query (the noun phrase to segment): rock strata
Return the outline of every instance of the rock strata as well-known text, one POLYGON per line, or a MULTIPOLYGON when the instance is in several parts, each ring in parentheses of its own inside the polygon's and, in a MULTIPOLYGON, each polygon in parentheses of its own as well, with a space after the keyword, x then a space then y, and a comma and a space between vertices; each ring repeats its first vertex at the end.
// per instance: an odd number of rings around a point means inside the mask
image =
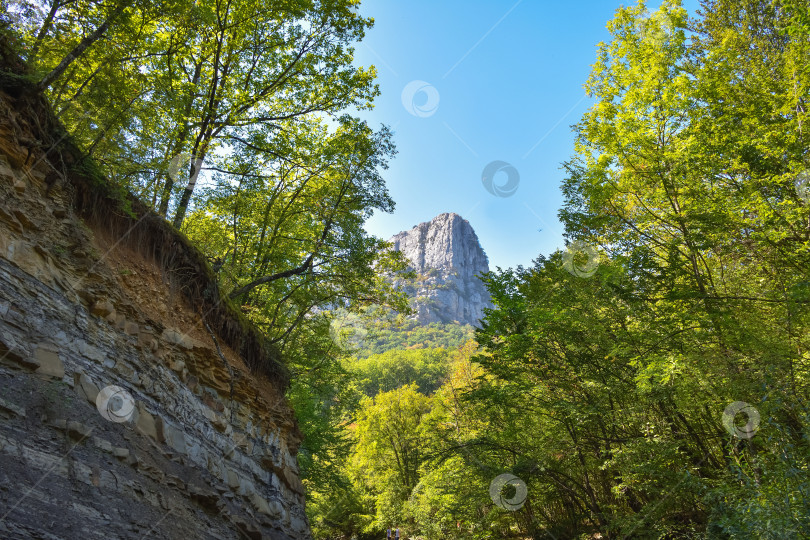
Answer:
POLYGON ((27 124, 14 98, 0 92, 0 461, 0 539, 128 538, 193 539, 251 538, 281 540, 311 539, 304 508, 304 491, 295 457, 302 438, 279 385, 249 370, 243 358, 204 328, 200 314, 190 306, 158 265, 75 215, 68 183, 56 183, 50 190, 43 178, 52 171, 41 155, 29 156, 17 141, 16 129, 27 124), (229 364, 216 352, 217 339, 229 364))

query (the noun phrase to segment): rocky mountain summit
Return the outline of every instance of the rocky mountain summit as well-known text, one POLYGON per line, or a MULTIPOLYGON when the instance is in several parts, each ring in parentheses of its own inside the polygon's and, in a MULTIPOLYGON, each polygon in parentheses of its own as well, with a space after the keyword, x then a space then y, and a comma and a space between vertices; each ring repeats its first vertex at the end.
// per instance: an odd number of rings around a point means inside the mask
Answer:
POLYGON ((477 325, 483 314, 483 309, 491 305, 488 292, 478 276, 489 271, 488 260, 470 223, 456 213, 443 213, 429 221, 417 225, 410 230, 399 233, 390 239, 394 249, 403 253, 410 262, 410 266, 418 275, 417 279, 406 283, 397 283, 413 295, 417 319, 424 324, 435 322, 477 325))

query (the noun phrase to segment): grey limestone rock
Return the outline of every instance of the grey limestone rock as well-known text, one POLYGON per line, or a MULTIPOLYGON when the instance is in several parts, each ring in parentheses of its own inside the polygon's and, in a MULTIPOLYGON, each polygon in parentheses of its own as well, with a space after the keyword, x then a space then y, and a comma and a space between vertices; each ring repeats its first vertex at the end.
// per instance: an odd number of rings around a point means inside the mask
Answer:
POLYGON ((435 322, 477 325, 483 316, 483 308, 491 306, 490 296, 479 276, 489 270, 487 257, 471 224, 456 213, 442 213, 428 222, 421 223, 410 230, 399 233, 390 239, 394 249, 403 253, 418 276, 415 281, 405 283, 401 281, 396 284, 404 288, 413 295, 417 319, 424 324, 435 322))

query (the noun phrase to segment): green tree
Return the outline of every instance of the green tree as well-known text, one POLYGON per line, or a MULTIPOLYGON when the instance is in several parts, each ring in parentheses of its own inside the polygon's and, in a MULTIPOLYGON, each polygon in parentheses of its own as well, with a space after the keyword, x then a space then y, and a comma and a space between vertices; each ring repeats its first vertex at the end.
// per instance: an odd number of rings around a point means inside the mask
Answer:
MULTIPOLYGON (((208 195, 208 207, 193 214, 185 230, 218 264, 223 285, 274 342, 285 349, 297 327, 312 321, 314 310, 340 306, 354 310, 374 304, 387 304, 399 309, 406 309, 405 299, 379 273, 404 270, 404 262, 399 254, 387 251, 385 242, 367 235, 362 222, 374 209, 389 211, 394 208, 380 173, 393 151, 388 130, 373 133, 364 123, 345 117, 333 135, 319 122, 295 139, 295 143, 305 149, 301 162, 282 160, 277 169, 269 169, 263 174, 245 174, 235 186, 225 177, 208 195)), ((234 167, 239 167, 241 157, 236 155, 234 167)))
POLYGON ((609 536, 723 534, 741 538, 804 534, 808 512, 801 502, 805 483, 791 471, 806 470, 807 313, 803 291, 807 277, 807 208, 800 181, 805 164, 806 43, 784 30, 798 19, 790 10, 767 2, 705 2, 703 19, 689 22, 678 2, 664 2, 654 15, 642 5, 620 9, 608 27, 613 39, 602 46, 586 88, 597 101, 577 125, 576 155, 565 165, 569 174, 562 188, 567 202, 560 215, 572 242, 567 253, 539 259, 531 269, 494 273, 488 283, 495 304, 476 340, 487 350, 479 361, 492 376, 469 394, 485 414, 490 461, 499 462, 529 483, 531 497, 513 519, 535 537, 599 532, 609 536), (772 434, 742 441, 723 430, 722 411, 736 400, 752 403, 772 434), (570 257, 584 242, 598 247, 590 252, 599 268, 589 278, 572 270, 570 257), (778 484, 788 496, 775 499, 778 484))
POLYGON ((421 393, 430 395, 441 386, 442 381, 447 374, 450 353, 444 349, 413 349, 411 350, 391 350, 378 355, 372 355, 364 359, 357 359, 350 362, 349 369, 355 373, 364 394, 372 397, 380 392, 387 392, 414 383, 421 393))
POLYGON ((31 70, 43 73, 41 84, 74 134, 104 164, 112 177, 122 181, 165 217, 173 210, 172 223, 181 228, 199 181, 215 170, 237 179, 247 171, 224 167, 231 153, 253 153, 253 167, 261 167, 269 159, 286 156, 282 132, 318 117, 338 118, 343 110, 368 108, 379 91, 373 81, 376 71, 354 66, 352 43, 361 39, 372 21, 358 15, 355 1, 327 2, 296 1, 272 6, 253 1, 140 3, 120 2, 104 3, 56 0, 41 12, 33 2, 23 8, 34 21, 20 28, 31 70), (91 46, 103 35, 107 47, 91 46), (96 28, 90 35, 83 35, 85 28, 96 28))
POLYGON ((366 524, 366 532, 379 531, 393 524, 403 524, 405 515, 402 508, 419 481, 421 466, 425 458, 423 437, 420 428, 423 417, 431 410, 430 398, 420 393, 414 384, 378 394, 373 398, 364 398, 357 414, 356 427, 356 444, 351 460, 351 468, 356 482, 363 486, 374 506, 373 520, 366 524))

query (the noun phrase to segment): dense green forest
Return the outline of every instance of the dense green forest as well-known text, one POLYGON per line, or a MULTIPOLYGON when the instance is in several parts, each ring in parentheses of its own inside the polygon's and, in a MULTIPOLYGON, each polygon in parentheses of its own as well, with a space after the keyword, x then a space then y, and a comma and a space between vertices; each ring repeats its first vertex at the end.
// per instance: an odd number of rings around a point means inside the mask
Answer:
POLYGON ((384 315, 377 309, 368 309, 358 313, 351 313, 344 310, 333 310, 329 313, 332 318, 331 328, 334 338, 352 357, 363 358, 395 349, 456 348, 462 345, 474 337, 474 327, 465 324, 432 322, 428 324, 421 324, 413 317, 405 317, 400 314, 392 317, 390 312, 384 315))
POLYGON ((27 64, 28 76, 49 99, 75 137, 113 182, 136 194, 204 250, 229 296, 281 350, 294 377, 289 394, 306 438, 299 456, 313 531, 318 539, 377 539, 389 525, 398 525, 407 537, 428 539, 577 538, 810 538, 810 170, 808 102, 810 98, 810 6, 803 0, 705 0, 694 18, 673 0, 650 12, 643 3, 620 8, 608 24, 611 40, 599 44, 586 91, 596 102, 575 125, 576 144, 565 168, 563 221, 568 250, 538 257, 531 266, 496 271, 484 277, 495 304, 475 332, 456 326, 420 327, 407 319, 374 318, 375 308, 407 313, 407 297, 385 277, 405 270, 405 262, 363 228, 372 211, 393 211, 383 174, 396 149, 388 127, 372 128, 358 116, 378 96, 374 70, 353 65, 353 49, 373 21, 359 16, 356 1, 148 0, 53 0, 48 3, 3 0, 3 31, 27 64))

